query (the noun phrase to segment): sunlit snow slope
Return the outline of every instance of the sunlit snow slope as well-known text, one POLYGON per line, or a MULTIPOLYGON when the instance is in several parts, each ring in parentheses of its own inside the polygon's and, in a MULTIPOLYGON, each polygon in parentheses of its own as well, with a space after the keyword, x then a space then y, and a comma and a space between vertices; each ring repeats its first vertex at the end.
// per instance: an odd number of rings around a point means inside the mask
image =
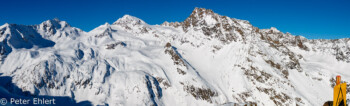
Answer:
MULTIPOLYGON (((248 21, 222 16, 208 9, 196 8, 184 22, 165 22, 161 25, 150 25, 142 20, 127 14, 112 24, 106 23, 89 32, 85 32, 77 28, 70 26, 67 22, 56 19, 46 21, 38 25, 28 25, 6 24, 0 26, 0 70, 1 76, 10 76, 15 84, 21 89, 29 92, 33 95, 68 96, 79 102, 87 100, 96 105, 151 105, 170 106, 201 105, 220 105, 230 103, 240 103, 255 102, 260 106, 285 105, 318 106, 332 99, 334 82, 334 78, 337 74, 342 76, 343 81, 348 82, 350 78, 350 39, 322 40, 324 39, 310 40, 303 37, 281 32, 275 28, 267 29, 260 29, 251 25, 248 21)), ((5 88, 10 91, 11 87, 5 88)))

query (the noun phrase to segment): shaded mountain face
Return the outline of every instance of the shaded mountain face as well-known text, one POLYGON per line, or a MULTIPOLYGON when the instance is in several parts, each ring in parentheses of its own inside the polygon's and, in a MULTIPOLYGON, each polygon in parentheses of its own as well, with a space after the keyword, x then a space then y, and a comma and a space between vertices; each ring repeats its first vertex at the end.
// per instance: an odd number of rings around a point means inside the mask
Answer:
MULTIPOLYGON (((267 29, 260 29, 251 25, 248 21, 222 16, 208 9, 196 8, 184 22, 165 22, 161 25, 150 25, 138 18, 129 15, 125 15, 112 24, 107 23, 96 28, 89 32, 85 32, 77 28, 70 26, 67 22, 56 19, 46 21, 38 25, 26 25, 6 24, 0 27, 0 70, 1 76, 12 76, 12 82, 22 90, 28 92, 32 95, 67 96, 77 101, 89 101, 96 106, 106 104, 113 105, 225 105, 233 103, 248 103, 253 102, 263 106, 280 105, 321 105, 332 98, 335 75, 341 75, 343 81, 348 82, 350 77, 349 69, 350 65, 350 38, 332 40, 318 39, 310 40, 303 37, 281 32, 275 28, 267 29)), ((12 91, 10 86, 6 91, 12 91)))

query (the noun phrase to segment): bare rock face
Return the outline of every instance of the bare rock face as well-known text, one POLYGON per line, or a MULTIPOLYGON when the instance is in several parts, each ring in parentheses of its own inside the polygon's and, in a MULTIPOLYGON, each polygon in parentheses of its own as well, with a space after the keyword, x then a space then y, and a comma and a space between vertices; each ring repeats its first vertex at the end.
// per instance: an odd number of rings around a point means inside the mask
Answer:
POLYGON ((197 88, 192 85, 190 86, 184 86, 185 91, 186 91, 192 95, 194 97, 200 99, 205 100, 211 103, 214 102, 210 99, 216 96, 218 96, 218 94, 214 91, 210 90, 212 89, 206 88, 197 88))
POLYGON ((175 49, 177 48, 174 47, 170 45, 172 44, 168 43, 165 45, 165 49, 166 47, 165 53, 170 55, 172 60, 174 61, 174 65, 178 65, 187 67, 185 63, 182 59, 182 57, 180 57, 180 55, 176 53, 175 49))
POLYGON ((116 43, 108 44, 106 49, 115 49, 115 47, 120 45, 121 46, 126 47, 127 46, 126 43, 122 42, 118 42, 116 43))

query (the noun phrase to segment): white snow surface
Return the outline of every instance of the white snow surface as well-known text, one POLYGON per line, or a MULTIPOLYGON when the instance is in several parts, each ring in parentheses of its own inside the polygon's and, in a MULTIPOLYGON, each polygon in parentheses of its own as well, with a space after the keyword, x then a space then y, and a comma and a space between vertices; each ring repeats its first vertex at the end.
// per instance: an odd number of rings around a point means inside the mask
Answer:
POLYGON ((24 91, 28 91, 33 95, 68 96, 78 101, 90 101, 95 105, 109 104, 113 106, 124 105, 146 105, 175 106, 196 105, 200 106, 207 105, 228 105, 234 103, 241 103, 254 102, 261 106, 286 105, 294 106, 299 105, 308 106, 323 105, 324 102, 332 100, 333 91, 331 79, 340 74, 343 81, 350 82, 350 43, 349 38, 333 40, 309 40, 303 37, 281 32, 275 28, 267 29, 259 29, 251 25, 248 21, 231 18, 217 14, 208 9, 196 8, 189 18, 183 22, 167 23, 160 25, 150 25, 142 20, 127 14, 112 24, 106 23, 88 32, 83 31, 78 28, 70 26, 67 22, 56 19, 46 21, 38 25, 25 25, 7 24, 0 26, 0 70, 1 76, 11 76, 13 82, 24 91))

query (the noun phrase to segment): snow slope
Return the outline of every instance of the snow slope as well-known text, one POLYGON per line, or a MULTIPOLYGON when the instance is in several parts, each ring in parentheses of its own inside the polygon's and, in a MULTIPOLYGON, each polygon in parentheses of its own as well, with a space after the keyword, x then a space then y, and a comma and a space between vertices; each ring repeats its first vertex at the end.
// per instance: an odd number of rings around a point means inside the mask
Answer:
MULTIPOLYGON (((208 9, 196 8, 184 22, 165 22, 161 25, 150 25, 140 19, 129 15, 125 15, 112 24, 106 23, 86 33, 78 28, 70 26, 67 22, 56 19, 46 21, 38 25, 29 25, 5 24, 0 27, 0 70, 1 76, 12 76, 12 82, 22 90, 27 91, 32 95, 63 96, 71 97, 78 102, 89 100, 95 105, 168 105, 228 105, 232 103, 241 103, 256 102, 259 106, 284 105, 321 105, 327 101, 332 100, 332 86, 334 86, 334 76, 341 75, 344 81, 349 82, 350 73, 346 70, 350 68, 350 39, 324 40, 326 39, 309 40, 301 36, 295 36, 288 33, 282 33, 275 28, 267 29, 260 29, 251 25, 248 21, 222 16, 208 9)), ((11 91, 11 87, 6 90, 11 91)))

